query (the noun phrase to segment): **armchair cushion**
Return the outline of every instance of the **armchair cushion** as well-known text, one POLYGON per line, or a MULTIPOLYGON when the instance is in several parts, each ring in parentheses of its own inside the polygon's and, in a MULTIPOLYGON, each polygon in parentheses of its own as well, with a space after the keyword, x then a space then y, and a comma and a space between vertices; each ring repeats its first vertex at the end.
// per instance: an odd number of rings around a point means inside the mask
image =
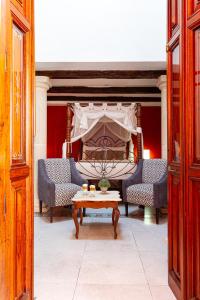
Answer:
POLYGON ((164 159, 148 159, 143 161, 142 180, 143 183, 150 183, 152 184, 159 181, 166 172, 167 170, 167 161, 164 159))
POLYGON ((129 177, 126 179, 122 181, 122 187, 123 201, 127 201, 127 188, 130 186, 135 184, 142 183, 142 174, 143 160, 140 160, 137 166, 137 168, 135 172, 129 177))
POLYGON ((77 191, 81 190, 81 187, 75 184, 71 183, 65 183, 63 184, 56 184, 55 187, 55 206, 60 206, 71 205, 72 203, 72 201, 71 200, 76 193, 77 191))
POLYGON ((153 184, 154 196, 154 205, 156 208, 163 207, 167 206, 167 172, 166 172, 159 181, 153 184))
POLYGON ((69 162, 70 160, 71 174, 71 183, 73 183, 77 185, 82 186, 82 184, 87 183, 87 180, 84 179, 79 172, 76 167, 76 162, 75 164, 74 158, 70 158, 69 162))
POLYGON ((131 203, 134 203, 140 205, 149 206, 153 206, 153 200, 154 202, 153 193, 153 184, 134 184, 136 185, 132 185, 127 188, 127 201, 131 203))
POLYGON ((71 182, 71 176, 70 165, 70 161, 67 159, 62 159, 58 158, 60 159, 46 159, 44 160, 47 173, 48 177, 56 184, 68 183, 71 182))

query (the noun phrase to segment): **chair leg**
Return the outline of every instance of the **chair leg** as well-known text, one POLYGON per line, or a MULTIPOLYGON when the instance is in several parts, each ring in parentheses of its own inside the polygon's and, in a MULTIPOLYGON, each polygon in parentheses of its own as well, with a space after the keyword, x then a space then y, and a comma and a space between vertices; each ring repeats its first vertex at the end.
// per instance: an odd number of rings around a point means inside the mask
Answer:
POLYGON ((159 224, 160 208, 156 208, 156 224, 159 224))
POLYGON ((83 217, 87 216, 86 215, 86 208, 83 208, 83 217))
POLYGON ((128 216, 128 202, 125 202, 125 214, 127 218, 128 216))
POLYGON ((50 223, 53 223, 53 207, 50 207, 50 223))
POLYGON ((40 214, 42 214, 42 201, 39 201, 39 204, 40 214))

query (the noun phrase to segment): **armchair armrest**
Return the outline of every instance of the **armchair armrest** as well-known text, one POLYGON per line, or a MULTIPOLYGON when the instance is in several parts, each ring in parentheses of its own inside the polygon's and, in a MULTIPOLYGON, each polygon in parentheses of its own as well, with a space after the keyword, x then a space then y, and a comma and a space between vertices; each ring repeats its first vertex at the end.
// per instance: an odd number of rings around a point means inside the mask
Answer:
POLYGON ((141 183, 142 181, 142 172, 143 164, 143 160, 139 160, 139 162, 137 166, 137 168, 134 174, 133 174, 128 178, 122 181, 122 189, 123 201, 127 201, 127 195, 126 191, 128 187, 132 185, 141 183))
POLYGON ((39 200, 46 203, 49 207, 55 206, 55 184, 48 176, 46 170, 45 163, 43 159, 39 159, 41 160, 38 160, 38 192, 39 200))
POLYGON ((70 162, 71 176, 71 183, 73 183, 77 185, 82 186, 82 184, 87 183, 87 180, 83 179, 76 167, 76 165, 74 159, 75 158, 70 158, 70 162))
POLYGON ((163 207, 167 205, 167 172, 166 172, 159 181, 153 184, 154 202, 154 206, 155 208, 159 208, 163 207))

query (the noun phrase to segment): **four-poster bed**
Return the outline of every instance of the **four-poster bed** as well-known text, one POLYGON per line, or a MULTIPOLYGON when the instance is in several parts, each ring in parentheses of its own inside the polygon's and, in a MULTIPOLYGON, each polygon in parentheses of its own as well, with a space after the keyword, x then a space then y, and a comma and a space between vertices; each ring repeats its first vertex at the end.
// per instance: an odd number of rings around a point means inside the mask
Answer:
POLYGON ((121 103, 113 104, 104 103, 102 104, 96 104, 90 103, 83 106, 76 102, 73 106, 67 105, 67 128, 66 141, 63 145, 63 157, 71 157, 72 153, 72 144, 78 140, 82 140, 82 148, 79 154, 79 159, 77 163, 78 170, 88 179, 98 179, 102 177, 106 177, 110 179, 124 179, 135 171, 135 162, 142 157, 142 140, 141 117, 141 105, 134 103, 123 105, 121 103), (133 136, 135 136, 135 142, 133 144, 133 136))

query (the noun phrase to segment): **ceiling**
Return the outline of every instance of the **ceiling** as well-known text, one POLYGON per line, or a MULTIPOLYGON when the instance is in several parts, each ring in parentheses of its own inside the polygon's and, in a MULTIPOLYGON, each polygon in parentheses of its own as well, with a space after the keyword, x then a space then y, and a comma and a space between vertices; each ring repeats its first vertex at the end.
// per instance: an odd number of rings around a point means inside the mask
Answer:
POLYGON ((48 76, 51 80, 51 87, 48 92, 48 105, 64 105, 68 102, 75 102, 79 101, 84 102, 92 101, 97 102, 140 102, 145 103, 148 105, 159 105, 161 98, 161 93, 157 86, 158 77, 166 74, 166 64, 162 62, 150 62, 110 63, 36 63, 36 76, 48 76))

